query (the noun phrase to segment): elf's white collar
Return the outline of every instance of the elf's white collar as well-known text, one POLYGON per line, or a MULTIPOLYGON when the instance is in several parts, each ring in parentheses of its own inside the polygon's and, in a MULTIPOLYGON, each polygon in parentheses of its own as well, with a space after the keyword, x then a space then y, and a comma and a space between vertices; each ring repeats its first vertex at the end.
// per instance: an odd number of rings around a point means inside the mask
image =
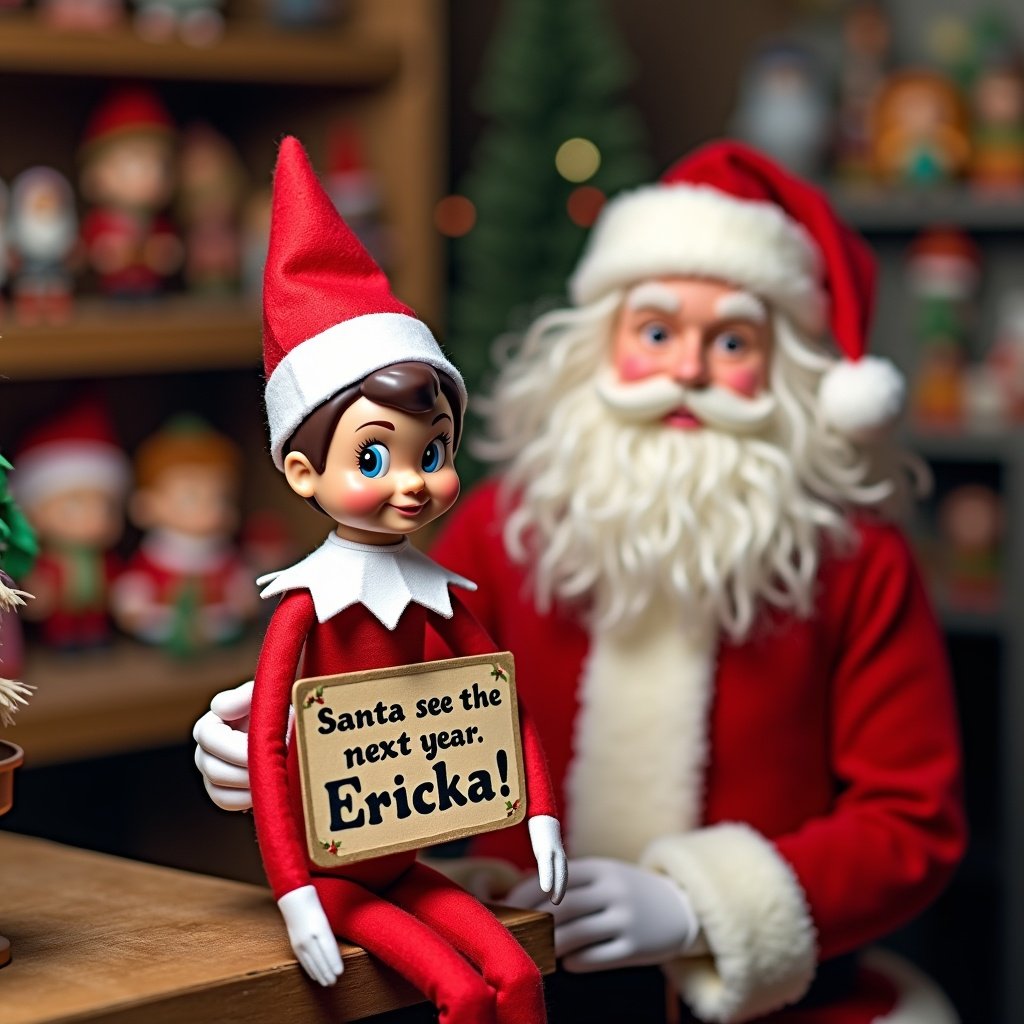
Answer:
POLYGON ((415 602, 449 619, 454 615, 448 585, 475 591, 475 583, 440 566, 418 550, 405 538, 396 544, 381 546, 357 543, 340 538, 333 531, 321 546, 294 566, 259 577, 257 584, 264 587, 260 596, 265 599, 295 589, 308 589, 312 596, 318 621, 323 623, 351 605, 361 602, 389 631, 394 629, 408 604, 415 602))

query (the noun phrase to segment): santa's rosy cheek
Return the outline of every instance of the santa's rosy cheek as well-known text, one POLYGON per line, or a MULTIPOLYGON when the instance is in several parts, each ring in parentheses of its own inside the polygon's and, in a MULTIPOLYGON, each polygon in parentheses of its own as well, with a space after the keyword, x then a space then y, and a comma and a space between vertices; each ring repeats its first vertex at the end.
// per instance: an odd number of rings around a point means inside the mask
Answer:
POLYGON ((763 383, 763 375, 760 368, 733 368, 720 370, 715 383, 745 397, 753 397, 761 390, 763 383))
POLYGON ((646 356, 634 354, 625 354, 618 357, 615 363, 615 367, 621 382, 631 382, 647 378, 660 372, 660 368, 656 361, 646 356))

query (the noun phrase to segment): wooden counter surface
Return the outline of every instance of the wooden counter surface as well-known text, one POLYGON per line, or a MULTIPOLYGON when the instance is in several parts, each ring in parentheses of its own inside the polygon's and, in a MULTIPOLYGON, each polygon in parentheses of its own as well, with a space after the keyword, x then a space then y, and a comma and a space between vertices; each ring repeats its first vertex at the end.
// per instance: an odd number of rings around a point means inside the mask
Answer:
MULTIPOLYGON (((358 1020, 422 1001, 415 989, 356 947, 342 946, 345 970, 337 986, 325 991, 306 977, 292 955, 281 919, 268 890, 261 887, 134 862, 0 831, 0 932, 12 942, 13 961, 0 971, 0 1018, 6 1024, 144 1024, 281 1024, 328 1023, 358 1020)), ((550 916, 496 907, 498 914, 546 974, 555 969, 550 916)))

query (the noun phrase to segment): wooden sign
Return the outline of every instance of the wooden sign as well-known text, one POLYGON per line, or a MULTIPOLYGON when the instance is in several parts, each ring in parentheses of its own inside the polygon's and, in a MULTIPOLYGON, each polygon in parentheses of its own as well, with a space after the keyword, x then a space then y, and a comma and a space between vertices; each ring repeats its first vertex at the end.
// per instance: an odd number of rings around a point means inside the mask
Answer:
POLYGON ((517 824, 525 815, 525 790, 512 654, 501 653, 299 680, 292 691, 308 848, 314 863, 326 867, 426 846, 517 824))

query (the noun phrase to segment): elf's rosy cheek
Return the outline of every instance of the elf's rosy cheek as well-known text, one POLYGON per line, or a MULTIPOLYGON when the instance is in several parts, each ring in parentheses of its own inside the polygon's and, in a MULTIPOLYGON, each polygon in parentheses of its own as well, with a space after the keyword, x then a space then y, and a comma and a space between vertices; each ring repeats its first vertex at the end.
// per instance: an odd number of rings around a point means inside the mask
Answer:
POLYGON ((715 383, 745 397, 753 397, 760 392, 764 383, 764 375, 760 367, 752 368, 745 367, 741 368, 735 368, 719 369, 715 383))
POLYGON ((663 372, 660 362, 648 356, 640 354, 629 353, 618 356, 615 362, 615 367, 620 380, 625 383, 645 379, 653 375, 663 372))
POLYGON ((355 473, 339 490, 337 494, 338 504, 351 516, 364 516, 375 512, 386 499, 379 483, 375 483, 355 473))
POLYGON ((460 492, 460 482, 457 473, 453 471, 442 470, 428 478, 431 493, 435 500, 449 507, 454 503, 460 492))

